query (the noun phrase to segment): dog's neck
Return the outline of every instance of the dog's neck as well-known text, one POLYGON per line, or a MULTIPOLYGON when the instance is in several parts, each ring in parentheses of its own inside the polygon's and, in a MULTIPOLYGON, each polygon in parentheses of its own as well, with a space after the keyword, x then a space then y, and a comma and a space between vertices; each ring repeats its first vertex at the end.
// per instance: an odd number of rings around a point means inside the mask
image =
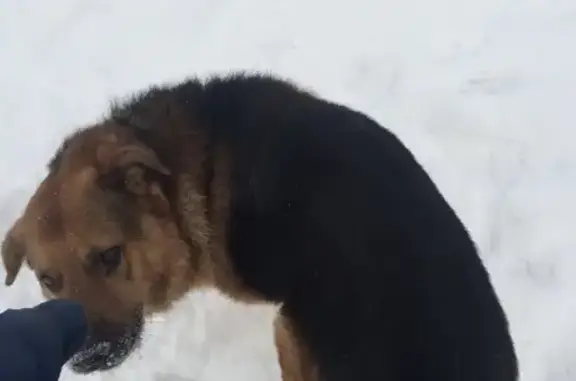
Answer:
POLYGON ((116 122, 133 129, 135 136, 154 151, 160 159, 173 173, 163 187, 169 200, 174 218, 183 238, 190 248, 190 262, 193 269, 190 281, 191 289, 206 287, 216 288, 234 299, 250 302, 254 302, 263 300, 255 292, 247 289, 232 267, 227 248, 227 230, 230 208, 231 173, 229 152, 211 132, 210 126, 205 126, 180 103, 173 99, 165 99, 165 103, 170 105, 168 113, 142 108, 117 110, 113 118, 116 122), (141 124, 139 120, 154 120, 152 124, 141 124))
POLYGON ((175 166, 177 171, 174 177, 174 191, 171 197, 179 228, 189 244, 191 261, 196 270, 191 283, 193 289, 204 287, 215 288, 232 298, 246 302, 261 302, 263 298, 245 286, 232 267, 227 246, 227 228, 230 215, 231 165, 229 154, 224 146, 212 140, 206 135, 198 131, 185 141, 178 142, 186 153, 175 166), (194 155, 189 154, 196 151, 194 155))

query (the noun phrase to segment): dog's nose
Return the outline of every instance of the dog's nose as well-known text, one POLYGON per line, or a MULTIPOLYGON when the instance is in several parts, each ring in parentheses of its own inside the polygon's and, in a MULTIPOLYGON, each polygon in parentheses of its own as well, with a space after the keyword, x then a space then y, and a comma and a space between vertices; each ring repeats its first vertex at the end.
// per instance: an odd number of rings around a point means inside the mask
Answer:
POLYGON ((100 341, 95 341, 93 337, 89 337, 84 346, 72 359, 71 365, 76 372, 81 373, 89 373, 93 371, 107 368, 112 351, 112 345, 110 342, 100 341))

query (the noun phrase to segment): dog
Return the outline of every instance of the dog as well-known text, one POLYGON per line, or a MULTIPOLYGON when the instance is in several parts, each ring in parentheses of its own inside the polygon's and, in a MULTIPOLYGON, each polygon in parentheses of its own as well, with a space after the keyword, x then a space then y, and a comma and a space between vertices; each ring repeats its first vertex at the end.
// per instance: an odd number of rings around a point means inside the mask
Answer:
POLYGON ((86 374, 118 367, 139 345, 146 315, 170 309, 173 302, 192 290, 212 286, 235 300, 247 303, 270 303, 280 307, 273 329, 283 381, 346 381, 369 380, 406 381, 512 381, 518 378, 517 360, 507 318, 469 232, 415 157, 393 133, 360 111, 327 100, 286 79, 268 75, 241 72, 201 79, 192 76, 178 83, 151 86, 123 100, 115 100, 100 121, 76 131, 64 140, 48 165, 48 173, 6 235, 1 248, 7 285, 13 284, 24 262, 35 274, 45 297, 78 300, 84 305, 91 332, 82 349, 69 362, 74 372, 86 374))

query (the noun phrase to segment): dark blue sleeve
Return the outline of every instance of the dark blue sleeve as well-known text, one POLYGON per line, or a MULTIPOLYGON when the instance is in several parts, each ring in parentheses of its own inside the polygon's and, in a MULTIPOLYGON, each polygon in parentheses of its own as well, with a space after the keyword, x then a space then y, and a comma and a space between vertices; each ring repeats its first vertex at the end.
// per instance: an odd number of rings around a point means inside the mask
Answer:
POLYGON ((84 312, 81 306, 75 302, 60 300, 52 300, 31 308, 8 310, 0 314, 0 381, 58 381, 62 367, 84 342, 87 333, 87 329, 84 312))

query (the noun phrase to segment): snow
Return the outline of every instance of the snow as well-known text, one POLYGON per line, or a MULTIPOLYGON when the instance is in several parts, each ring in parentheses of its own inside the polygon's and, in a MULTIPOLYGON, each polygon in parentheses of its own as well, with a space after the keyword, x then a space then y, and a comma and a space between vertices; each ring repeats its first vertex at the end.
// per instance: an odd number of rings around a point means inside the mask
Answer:
MULTIPOLYGON (((576 381, 576 237, 573 218, 576 214, 576 151, 573 147, 576 134, 576 51, 573 47, 576 34, 576 2, 572 0, 357 0, 350 2, 327 0, 216 0, 113 1, 109 0, 0 0, 0 152, 4 153, 0 165, 0 232, 4 233, 44 173, 47 160, 65 133, 102 115, 109 100, 149 84, 237 69, 272 71, 292 79, 326 97, 365 111, 399 135, 421 160, 474 235, 510 320, 524 381, 576 381)), ((107 374, 78 377, 65 370, 62 380, 217 381, 231 380, 274 381, 280 380, 271 333, 273 308, 239 306, 211 292, 191 294, 172 311, 151 321, 143 349, 118 370, 107 374)), ((24 270, 13 288, 0 288, 0 308, 28 306, 41 300, 31 273, 24 270)))

